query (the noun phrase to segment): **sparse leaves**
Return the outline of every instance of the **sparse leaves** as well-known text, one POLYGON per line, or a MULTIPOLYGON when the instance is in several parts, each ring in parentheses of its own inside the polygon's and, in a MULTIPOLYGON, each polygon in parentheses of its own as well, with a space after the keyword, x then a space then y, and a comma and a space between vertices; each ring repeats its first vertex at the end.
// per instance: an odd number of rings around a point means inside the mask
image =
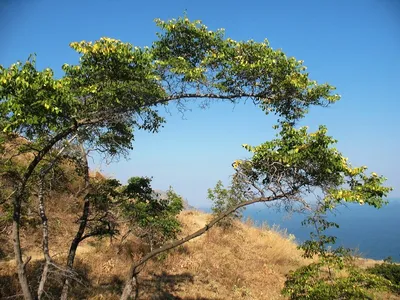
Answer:
MULTIPOLYGON (((241 193, 234 184, 226 188, 225 189, 221 181, 218 181, 213 189, 208 189, 208 194, 207 198, 213 202, 212 207, 212 211, 215 216, 221 215, 233 207, 245 201, 245 200, 241 193)), ((218 224, 219 225, 226 228, 232 226, 234 220, 239 220, 241 219, 244 208, 237 210, 229 216, 220 221, 218 224)))
POLYGON ((125 199, 121 205, 122 210, 125 216, 130 223, 131 227, 136 234, 147 242, 152 250, 154 246, 158 246, 171 239, 175 238, 180 231, 181 225, 176 216, 183 210, 183 198, 176 194, 171 186, 164 197, 158 194, 151 188, 151 179, 144 177, 133 177, 129 179, 128 184, 123 188, 122 195, 125 199))
POLYGON ((258 193, 275 193, 283 189, 286 193, 293 192, 299 196, 314 191, 322 193, 326 209, 332 208, 342 201, 364 203, 378 207, 386 203, 385 198, 392 189, 383 185, 385 178, 374 173, 370 175, 366 174, 367 167, 352 167, 344 156, 334 147, 336 140, 327 135, 327 128, 322 126, 315 132, 309 134, 307 127, 295 128, 287 124, 282 124, 276 139, 264 143, 256 147, 246 145, 242 146, 254 155, 250 160, 236 161, 236 176, 247 182, 253 189, 257 186, 258 193))
POLYGON ((192 88, 197 89, 196 96, 210 95, 215 98, 223 98, 234 101, 244 97, 250 98, 267 113, 271 111, 275 112, 282 117, 282 121, 294 122, 305 114, 310 105, 326 105, 340 99, 339 95, 331 93, 336 89, 328 84, 318 84, 314 81, 309 79, 302 61, 299 61, 292 57, 288 58, 281 50, 275 50, 271 48, 267 40, 260 43, 252 41, 235 41, 229 38, 225 38, 223 30, 209 31, 206 26, 199 21, 191 22, 187 17, 166 21, 156 20, 157 25, 163 30, 158 34, 159 40, 154 43, 152 49, 156 69, 166 90, 174 95, 185 94, 192 88))

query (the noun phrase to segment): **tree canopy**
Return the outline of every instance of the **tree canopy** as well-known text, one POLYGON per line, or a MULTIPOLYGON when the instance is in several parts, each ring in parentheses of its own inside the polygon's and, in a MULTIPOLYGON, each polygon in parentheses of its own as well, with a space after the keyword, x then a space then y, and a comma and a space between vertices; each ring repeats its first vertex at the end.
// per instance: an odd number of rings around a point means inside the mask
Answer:
POLYGON ((75 127, 83 131, 92 141, 114 153, 123 146, 130 147, 134 127, 155 132, 164 121, 155 108, 172 100, 182 100, 196 98, 228 100, 234 102, 244 97, 251 99, 267 113, 272 111, 289 121, 294 121, 305 114, 309 105, 326 105, 339 99, 338 95, 332 93, 335 88, 328 84, 318 84, 309 77, 303 62, 287 56, 280 50, 273 50, 267 41, 261 43, 252 41, 240 42, 225 38, 222 30, 210 31, 199 21, 191 22, 187 17, 165 22, 160 20, 156 21, 161 30, 152 46, 140 48, 118 40, 103 38, 94 42, 73 42, 69 45, 80 54, 79 65, 63 64, 64 77, 55 80, 52 69, 36 70, 34 57, 30 57, 25 63, 17 62, 8 68, 0 67, 1 130, 5 132, 17 132, 30 138, 41 136, 51 136, 57 133, 73 131, 75 127))

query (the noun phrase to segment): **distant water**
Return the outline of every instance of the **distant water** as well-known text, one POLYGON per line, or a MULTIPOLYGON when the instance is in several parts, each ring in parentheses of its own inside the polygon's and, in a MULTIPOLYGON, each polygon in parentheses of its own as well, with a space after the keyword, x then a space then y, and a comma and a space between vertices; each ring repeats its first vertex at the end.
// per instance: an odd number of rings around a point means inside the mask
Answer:
MULTIPOLYGON (((334 216, 329 217, 329 220, 336 222, 340 225, 340 229, 330 229, 327 233, 337 237, 337 241, 336 245, 354 249, 363 257, 381 260, 390 256, 396 261, 400 263, 400 199, 391 199, 389 204, 380 209, 376 209, 372 207, 365 205, 352 204, 340 207, 334 216)), ((301 223, 306 216, 302 214, 294 214, 289 217, 286 213, 280 212, 261 204, 257 204, 248 207, 244 212, 243 219, 251 218, 257 226, 266 223, 271 227, 275 225, 282 229, 287 229, 287 232, 294 235, 298 244, 308 239, 311 228, 302 226, 301 223)), ((204 210, 210 213, 210 208, 204 210)))
MULTIPOLYGON (((376 209, 366 205, 353 204, 340 207, 335 216, 331 216, 327 219, 333 221, 340 225, 340 229, 330 229, 327 233, 337 237, 337 246, 343 246, 349 248, 356 249, 363 257, 381 260, 390 256, 396 261, 400 263, 400 199, 391 199, 389 204, 380 209, 376 209)), ((256 225, 260 225, 264 222, 270 226, 277 225, 282 229, 287 229, 287 232, 295 236, 298 243, 308 239, 311 228, 301 226, 301 222, 305 219, 305 215, 299 214, 293 214, 291 217, 284 213, 268 208, 263 205, 249 206, 244 213, 244 219, 249 217, 254 221, 256 225)))

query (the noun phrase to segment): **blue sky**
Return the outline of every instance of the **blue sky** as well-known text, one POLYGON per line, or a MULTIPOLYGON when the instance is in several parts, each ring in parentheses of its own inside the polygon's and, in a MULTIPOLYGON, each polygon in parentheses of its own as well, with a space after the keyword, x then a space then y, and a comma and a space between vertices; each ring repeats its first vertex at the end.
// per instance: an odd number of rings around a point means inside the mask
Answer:
MULTIPOLYGON (((25 60, 30 53, 37 53, 38 68, 52 67, 60 77, 62 63, 76 63, 78 56, 67 46, 71 41, 94 40, 104 36, 120 39, 138 46, 152 45, 157 29, 153 21, 156 18, 167 19, 182 16, 185 10, 190 19, 200 19, 211 29, 226 28, 226 36, 239 40, 253 39, 259 41, 267 38, 273 48, 281 48, 288 55, 304 60, 312 79, 334 85, 342 96, 341 101, 328 108, 316 108, 300 123, 314 129, 320 124, 327 125, 330 134, 339 140, 338 148, 347 156, 354 165, 367 165, 370 169, 389 178, 388 184, 396 188, 390 197, 400 197, 400 134, 399 101, 398 90, 400 83, 400 1, 394 0, 310 1, 210 1, 98 1, 2 0, 0 4, 0 64, 7 66, 18 60, 25 60)), ((153 187, 159 189, 166 189, 170 184, 194 206, 207 206, 206 190, 214 185, 219 178, 227 182, 232 171, 231 164, 235 159, 247 157, 240 145, 244 143, 256 145, 272 137, 274 133, 271 127, 276 119, 272 116, 266 116, 251 104, 233 105, 218 103, 205 110, 201 110, 193 104, 183 118, 172 106, 170 115, 165 112, 167 123, 160 133, 154 134, 138 132, 130 159, 108 165, 104 163, 92 162, 93 167, 100 169, 106 174, 124 181, 129 177, 140 175, 153 176, 153 187)))

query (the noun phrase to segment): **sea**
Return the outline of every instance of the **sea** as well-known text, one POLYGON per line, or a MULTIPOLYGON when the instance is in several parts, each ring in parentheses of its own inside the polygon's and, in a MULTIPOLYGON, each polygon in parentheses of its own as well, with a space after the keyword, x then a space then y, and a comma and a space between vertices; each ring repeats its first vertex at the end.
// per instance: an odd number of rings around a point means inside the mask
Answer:
MULTIPOLYGON (((367 205, 351 204, 339 207, 334 214, 328 216, 328 220, 339 224, 339 228, 330 229, 325 233, 338 237, 335 246, 341 246, 352 249, 358 255, 365 258, 380 260, 390 257, 396 262, 400 262, 400 199, 390 199, 388 204, 379 209, 374 208, 367 205)), ((309 238, 312 228, 301 225, 302 221, 306 218, 306 215, 298 213, 289 214, 282 211, 278 211, 274 208, 269 208, 262 204, 257 204, 252 206, 247 207, 243 214, 243 220, 251 219, 256 226, 267 226, 278 230, 285 234, 294 235, 296 243, 301 243, 309 238)))

